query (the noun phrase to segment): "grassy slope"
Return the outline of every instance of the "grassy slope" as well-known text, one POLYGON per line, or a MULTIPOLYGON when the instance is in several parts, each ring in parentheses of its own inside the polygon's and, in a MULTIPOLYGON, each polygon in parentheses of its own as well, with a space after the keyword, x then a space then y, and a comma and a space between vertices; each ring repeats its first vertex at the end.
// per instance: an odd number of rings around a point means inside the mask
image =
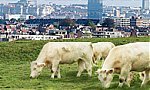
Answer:
MULTIPOLYGON (((31 79, 29 78, 30 72, 30 62, 36 59, 43 45, 50 41, 17 41, 13 42, 0 42, 0 89, 11 89, 9 90, 16 89, 41 89, 58 90, 62 89, 63 90, 70 90, 75 89, 82 90, 80 89, 87 90, 102 90, 100 83, 97 78, 97 75, 93 74, 92 78, 88 77, 87 73, 83 73, 80 78, 78 78, 76 77, 77 71, 77 65, 76 63, 71 65, 61 65, 61 72, 62 78, 60 79, 52 79, 50 78, 50 74, 51 74, 47 68, 44 69, 42 73, 38 78, 39 79, 31 79)), ((104 41, 110 41, 114 43, 116 45, 127 44, 125 43, 140 41, 145 41, 149 42, 150 40, 150 38, 146 37, 148 38, 127 38, 107 39, 82 39, 62 40, 54 40, 57 41, 89 41, 93 42, 104 41)), ((129 88, 126 86, 123 87, 123 89, 135 89, 139 89, 141 81, 136 77, 135 76, 134 81, 131 85, 131 88, 129 88)), ((118 76, 115 76, 115 77, 111 86, 110 89, 114 90, 117 86, 118 82, 118 76)), ((94 67, 93 69, 93 73, 98 67, 94 67)), ((150 88, 150 84, 149 87, 147 84, 146 89, 150 88)))

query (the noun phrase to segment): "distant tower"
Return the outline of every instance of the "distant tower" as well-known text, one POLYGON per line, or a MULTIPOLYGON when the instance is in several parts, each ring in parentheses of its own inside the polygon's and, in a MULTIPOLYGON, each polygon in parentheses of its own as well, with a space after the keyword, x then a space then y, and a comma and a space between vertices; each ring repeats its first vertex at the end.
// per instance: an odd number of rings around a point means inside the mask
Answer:
POLYGON ((103 0, 88 0, 88 19, 102 19, 103 7, 103 0))
POLYGON ((115 8, 114 11, 114 16, 116 17, 120 17, 120 9, 119 8, 115 8))
POLYGON ((150 9, 149 6, 150 8, 149 3, 150 5, 150 0, 142 0, 142 9, 150 9))

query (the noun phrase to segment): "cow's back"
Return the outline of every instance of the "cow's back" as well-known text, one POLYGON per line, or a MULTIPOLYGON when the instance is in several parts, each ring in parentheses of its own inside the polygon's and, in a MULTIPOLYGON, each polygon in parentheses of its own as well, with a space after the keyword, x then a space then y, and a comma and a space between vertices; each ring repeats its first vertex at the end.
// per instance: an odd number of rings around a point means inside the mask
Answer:
POLYGON ((150 46, 149 42, 139 42, 135 43, 131 43, 127 44, 114 47, 110 52, 103 65, 103 68, 113 68, 115 67, 120 68, 125 64, 132 64, 132 70, 140 71, 144 69, 145 67, 145 69, 150 67, 150 49, 149 45, 150 46))
POLYGON ((116 46, 112 43, 110 42, 97 42, 99 43, 94 43, 92 44, 93 48, 93 51, 96 56, 99 55, 103 56, 101 57, 106 57, 111 49, 116 46))
POLYGON ((46 44, 45 44, 42 50, 41 49, 41 53, 39 56, 40 57, 42 56, 46 58, 46 60, 50 60, 48 61, 52 62, 52 60, 60 60, 60 63, 72 63, 76 61, 80 58, 86 58, 91 57, 92 59, 93 53, 91 43, 92 42, 50 42, 46 44), (44 50, 44 53, 42 53, 43 52, 44 50), (43 54, 45 55, 42 55, 43 54))

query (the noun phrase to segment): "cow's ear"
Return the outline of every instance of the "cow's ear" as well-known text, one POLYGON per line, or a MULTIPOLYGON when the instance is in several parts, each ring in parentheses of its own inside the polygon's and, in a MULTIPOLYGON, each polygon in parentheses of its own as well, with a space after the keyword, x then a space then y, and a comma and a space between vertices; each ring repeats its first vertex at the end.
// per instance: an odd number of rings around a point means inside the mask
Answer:
POLYGON ((45 65, 45 63, 38 63, 37 66, 40 67, 44 67, 45 65))
POLYGON ((114 71, 114 69, 111 69, 107 71, 108 74, 112 74, 114 71))

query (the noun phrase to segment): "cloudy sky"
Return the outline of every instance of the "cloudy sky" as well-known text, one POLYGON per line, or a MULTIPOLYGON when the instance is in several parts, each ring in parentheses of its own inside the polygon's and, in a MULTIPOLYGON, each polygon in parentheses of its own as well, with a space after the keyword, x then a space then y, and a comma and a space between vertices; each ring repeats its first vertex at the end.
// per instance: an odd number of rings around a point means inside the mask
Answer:
MULTIPOLYGON (((102 0, 104 1, 104 5, 115 6, 113 5, 118 6, 137 6, 137 7, 141 6, 141 1, 143 0, 102 0)), ((42 4, 40 3, 46 3, 50 2, 58 4, 87 4, 87 1, 89 0, 38 0, 38 3, 42 4)), ((7 3, 12 2, 16 2, 19 0, 0 0, 0 3, 7 3)))

